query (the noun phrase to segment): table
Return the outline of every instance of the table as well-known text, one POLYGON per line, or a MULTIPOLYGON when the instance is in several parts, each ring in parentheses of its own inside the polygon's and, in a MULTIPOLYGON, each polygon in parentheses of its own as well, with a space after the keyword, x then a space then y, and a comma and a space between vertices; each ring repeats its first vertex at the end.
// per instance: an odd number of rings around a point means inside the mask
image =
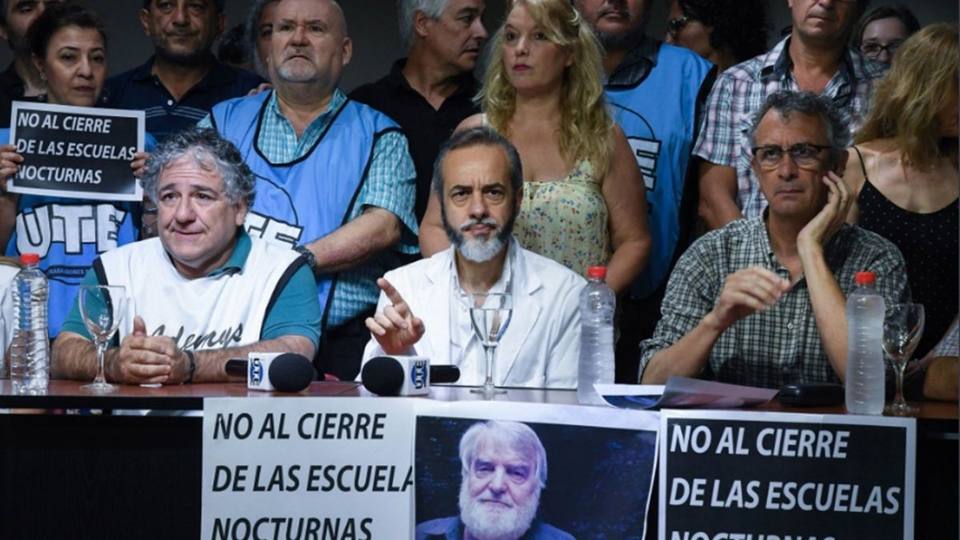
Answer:
MULTIPOLYGON (((202 417, 204 398, 233 397, 268 399, 273 395, 301 395, 305 397, 347 396, 364 397, 371 395, 354 382, 315 382, 301 394, 289 394, 248 391, 244 384, 203 384, 149 388, 122 386, 117 393, 105 396, 90 395, 79 389, 82 383, 70 381, 52 381, 46 396, 13 396, 9 381, 0 379, 0 408, 25 409, 150 409, 158 413, 150 416, 128 416, 107 414, 0 414, 0 535, 3 539, 74 538, 195 538, 200 528, 202 453, 202 417), (193 412, 192 416, 175 415, 177 411, 193 412)), ((957 403, 922 403, 918 416, 917 491, 917 538, 957 538, 958 410, 957 403)), ((568 404, 576 404, 575 391, 512 389, 498 400, 568 404)), ((464 387, 434 386, 430 397, 442 400, 481 400, 464 387)), ((778 412, 843 413, 842 407, 796 409, 770 402, 758 409, 778 412)), ((655 512, 651 512, 650 523, 656 525, 655 512)))

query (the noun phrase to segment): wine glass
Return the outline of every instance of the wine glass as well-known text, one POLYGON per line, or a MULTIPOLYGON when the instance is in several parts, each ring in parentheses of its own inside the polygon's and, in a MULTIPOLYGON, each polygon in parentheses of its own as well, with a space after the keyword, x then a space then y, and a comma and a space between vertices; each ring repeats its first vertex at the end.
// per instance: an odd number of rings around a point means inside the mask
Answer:
POLYGON ((88 330, 93 337, 97 349, 98 367, 97 374, 93 382, 80 388, 95 393, 110 393, 116 390, 115 386, 106 382, 104 374, 104 354, 109 342, 117 330, 126 310, 126 298, 124 286, 91 286, 80 286, 78 300, 80 313, 88 330))
POLYGON ((894 401, 885 410, 888 414, 897 415, 909 415, 916 412, 915 408, 910 407, 903 398, 903 376, 906 365, 918 344, 923 333, 925 316, 923 304, 915 303, 898 303, 890 305, 887 309, 884 322, 883 343, 883 348, 886 354, 890 359, 895 372, 896 380, 896 392, 894 401))
POLYGON ((505 391, 496 389, 493 381, 494 359, 498 343, 509 324, 512 314, 512 300, 509 293, 499 293, 489 292, 471 294, 470 312, 471 320, 474 331, 484 349, 485 359, 485 379, 482 388, 470 390, 475 393, 483 393, 488 399, 499 393, 505 393, 505 391))

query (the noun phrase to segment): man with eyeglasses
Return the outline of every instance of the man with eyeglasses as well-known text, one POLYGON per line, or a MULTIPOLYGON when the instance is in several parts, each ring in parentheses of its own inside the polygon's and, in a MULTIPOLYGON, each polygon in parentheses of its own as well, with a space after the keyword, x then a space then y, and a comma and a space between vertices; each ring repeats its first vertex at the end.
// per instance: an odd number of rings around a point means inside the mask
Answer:
MULTIPOLYGON (((144 190, 158 207, 159 236, 103 253, 84 278, 83 285, 118 285, 124 287, 128 303, 118 332, 119 346, 108 349, 105 359, 105 375, 109 381, 132 384, 174 384, 239 380, 226 374, 226 360, 256 351, 297 353, 311 359, 319 341, 321 313, 314 278, 299 253, 252 237, 241 228, 255 194, 255 178, 235 147, 211 130, 189 130, 172 135, 150 155, 142 181, 144 190)), ((91 334, 83 322, 77 300, 53 347, 51 370, 54 377, 91 380, 97 371, 97 357, 91 334)))
POLYGON ((750 145, 745 128, 767 96, 779 90, 806 91, 829 98, 843 114, 846 124, 855 132, 864 119, 874 84, 884 73, 887 66, 867 60, 858 50, 846 46, 853 27, 869 0, 788 0, 792 18, 791 32, 770 51, 732 67, 720 75, 709 96, 700 132, 693 153, 701 159, 699 167, 699 212, 709 228, 716 229, 738 218, 759 216, 767 204, 751 166, 750 145))
POLYGON ((902 302, 909 296, 904 259, 893 244, 874 233, 844 223, 852 197, 839 175, 845 165, 848 128, 829 99, 809 93, 779 92, 769 95, 750 125, 751 162, 769 206, 759 217, 737 220, 700 238, 680 259, 667 286, 662 317, 652 338, 642 343, 640 363, 643 383, 663 383, 672 375, 705 377, 733 383, 776 388, 789 383, 841 382, 845 379, 847 346, 845 298, 854 288, 855 272, 874 271, 878 290, 887 303, 902 302))

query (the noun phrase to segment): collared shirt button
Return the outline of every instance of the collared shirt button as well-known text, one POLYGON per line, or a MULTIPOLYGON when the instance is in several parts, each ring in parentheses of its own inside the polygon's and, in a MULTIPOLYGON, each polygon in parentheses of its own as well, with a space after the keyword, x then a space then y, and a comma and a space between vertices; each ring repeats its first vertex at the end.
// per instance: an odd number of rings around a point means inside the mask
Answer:
POLYGON ((795 325, 791 322, 786 325, 788 329, 792 330, 794 326, 795 325))
POLYGON ((167 101, 167 105, 169 106, 173 106, 174 105, 174 101, 171 99, 167 101))

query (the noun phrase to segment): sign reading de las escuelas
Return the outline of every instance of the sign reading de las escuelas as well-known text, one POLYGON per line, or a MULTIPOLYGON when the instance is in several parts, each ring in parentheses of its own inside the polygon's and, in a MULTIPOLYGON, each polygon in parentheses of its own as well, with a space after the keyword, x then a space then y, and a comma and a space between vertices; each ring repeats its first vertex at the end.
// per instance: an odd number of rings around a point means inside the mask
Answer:
POLYGON ((217 540, 252 540, 260 538, 355 540, 401 538, 412 528, 414 400, 381 398, 373 401, 350 398, 309 399, 272 397, 268 399, 237 398, 209 399, 204 401, 201 538, 217 540))
POLYGON ((913 539, 916 419, 856 416, 720 411, 686 411, 666 410, 662 412, 660 448, 660 540, 848 540, 864 538, 913 539))
POLYGON ((133 175, 130 164, 136 153, 144 149, 144 112, 140 111, 66 106, 15 101, 12 106, 10 139, 23 159, 17 174, 8 181, 8 190, 17 193, 62 197, 117 201, 142 201, 142 188, 133 175))

